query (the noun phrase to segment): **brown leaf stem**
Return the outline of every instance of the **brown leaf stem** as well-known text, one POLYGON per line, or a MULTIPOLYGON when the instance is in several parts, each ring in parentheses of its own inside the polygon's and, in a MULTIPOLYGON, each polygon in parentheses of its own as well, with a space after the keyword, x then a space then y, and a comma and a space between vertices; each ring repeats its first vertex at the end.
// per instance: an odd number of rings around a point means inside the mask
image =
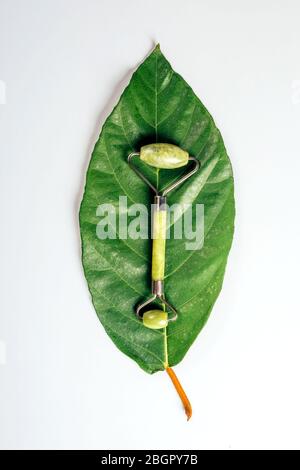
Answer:
POLYGON ((168 367, 167 366, 166 370, 181 400, 188 420, 191 418, 192 414, 192 407, 190 402, 185 392, 176 375, 172 368, 168 367))

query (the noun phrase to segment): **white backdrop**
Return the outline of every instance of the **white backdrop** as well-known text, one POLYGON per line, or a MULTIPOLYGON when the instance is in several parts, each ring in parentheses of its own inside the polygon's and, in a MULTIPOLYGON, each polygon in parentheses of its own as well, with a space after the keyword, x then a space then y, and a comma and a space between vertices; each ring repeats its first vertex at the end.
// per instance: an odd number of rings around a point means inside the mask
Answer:
POLYGON ((226 0, 126 0, 0 0, 0 189, 1 193, 0 270, 0 448, 194 449, 299 448, 300 342, 299 276, 300 78, 300 3, 296 0, 226 0), (132 361, 118 351, 104 332, 93 309, 81 267, 78 215, 86 167, 97 135, 104 120, 118 99, 134 68, 150 51, 157 41, 177 72, 182 74, 213 115, 222 133, 235 173, 237 214, 235 236, 222 292, 206 327, 176 370, 192 401, 195 414, 188 424, 166 373, 147 375, 132 361))

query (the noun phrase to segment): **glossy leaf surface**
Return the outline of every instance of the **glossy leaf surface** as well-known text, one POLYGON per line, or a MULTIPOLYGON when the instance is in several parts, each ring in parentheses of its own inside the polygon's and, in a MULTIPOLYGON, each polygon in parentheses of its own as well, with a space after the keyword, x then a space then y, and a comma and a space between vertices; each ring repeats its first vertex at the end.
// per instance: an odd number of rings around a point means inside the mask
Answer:
MULTIPOLYGON (((153 373, 180 362, 204 325, 221 289, 228 253, 232 242, 234 218, 233 180, 231 166, 219 131, 209 113, 183 78, 174 71, 157 46, 136 71, 113 111, 106 121, 94 149, 87 173, 85 190, 80 211, 80 223, 84 270, 96 312, 106 331, 118 348, 138 363, 146 372, 153 373), (168 196, 168 204, 204 204, 204 235, 198 245, 203 248, 195 250, 186 250, 186 238, 167 240, 165 279, 165 296, 179 311, 178 319, 164 330, 154 330, 144 327, 134 314, 134 305, 150 295, 151 251, 151 240, 131 239, 100 240, 96 235, 97 225, 100 219, 97 208, 102 203, 112 204, 119 212, 119 196, 127 196, 128 207, 134 203, 142 203, 149 207, 153 200, 153 195, 149 189, 128 166, 127 159, 128 154, 154 142, 166 142, 177 145, 201 161, 201 169, 189 180, 168 196)), ((141 162, 140 166, 149 179, 161 189, 172 182, 184 172, 184 168, 173 170, 158 170, 141 162)))

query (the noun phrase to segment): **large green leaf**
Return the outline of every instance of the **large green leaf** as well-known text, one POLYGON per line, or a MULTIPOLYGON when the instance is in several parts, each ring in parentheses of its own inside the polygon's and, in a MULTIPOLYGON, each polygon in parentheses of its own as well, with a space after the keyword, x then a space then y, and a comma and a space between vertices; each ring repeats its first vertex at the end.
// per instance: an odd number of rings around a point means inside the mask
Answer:
MULTIPOLYGON (((180 362, 207 320, 221 288, 228 254, 232 241, 234 217, 233 178, 230 163, 219 131, 209 113, 182 77, 174 72, 158 46, 137 69, 115 108, 104 124, 98 141, 95 146, 87 173, 85 190, 80 211, 80 222, 84 270, 96 312, 106 331, 118 348, 134 360, 146 371, 150 373, 164 369, 166 365, 172 366, 180 362), (200 250, 186 251, 185 240, 167 240, 165 287, 166 297, 179 311, 178 319, 165 330, 149 330, 134 315, 134 306, 143 299, 149 296, 150 284, 151 240, 131 239, 100 240, 96 235, 96 227, 100 219, 96 214, 97 205, 105 203, 113 204, 117 209, 120 195, 127 196, 129 204, 136 203, 151 204, 153 195, 128 165, 127 157, 130 152, 139 150, 142 144, 155 142, 170 142, 182 147, 201 161, 201 170, 178 189, 169 195, 169 204, 180 203, 204 204, 205 222, 204 246, 200 250)), ((143 167, 150 179, 154 178, 162 188, 181 172, 159 171, 143 167)))

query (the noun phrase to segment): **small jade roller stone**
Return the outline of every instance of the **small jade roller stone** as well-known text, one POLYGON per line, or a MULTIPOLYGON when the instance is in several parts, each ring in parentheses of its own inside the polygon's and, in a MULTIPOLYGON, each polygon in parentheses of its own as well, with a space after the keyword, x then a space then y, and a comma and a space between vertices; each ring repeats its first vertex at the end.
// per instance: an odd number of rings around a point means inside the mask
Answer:
POLYGON ((168 322, 168 317, 167 312, 162 310, 157 309, 155 310, 150 310, 145 312, 143 316, 143 323, 145 327, 152 329, 159 329, 164 328, 167 326, 168 322))

